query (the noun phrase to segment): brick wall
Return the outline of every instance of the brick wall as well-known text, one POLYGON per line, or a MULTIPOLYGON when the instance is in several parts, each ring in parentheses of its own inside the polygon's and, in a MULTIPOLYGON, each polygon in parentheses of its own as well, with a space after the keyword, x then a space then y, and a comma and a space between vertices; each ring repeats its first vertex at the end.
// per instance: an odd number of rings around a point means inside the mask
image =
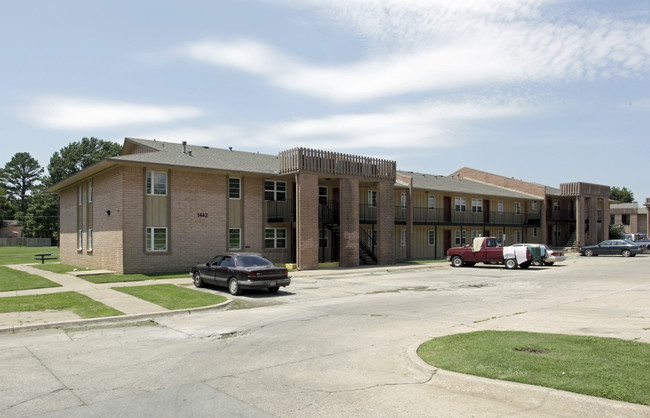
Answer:
POLYGON ((546 188, 545 186, 497 175, 466 167, 463 168, 454 173, 453 176, 460 174, 460 178, 469 178, 481 182, 506 188, 537 196, 543 199, 546 195, 546 188))
POLYGON ((243 210, 244 214, 243 219, 243 250, 262 253, 264 252, 264 180, 257 177, 246 176, 243 180, 243 210))
POLYGON ((383 265, 387 265, 394 264, 395 257, 394 234, 394 182, 383 181, 377 183, 377 219, 378 249, 377 254, 378 260, 378 264, 383 265))
POLYGON ((306 174, 302 173, 297 176, 297 259, 299 269, 314 269, 318 268, 318 176, 311 174, 306 174))
POLYGON ((359 265, 359 180, 354 178, 341 178, 340 183, 340 265, 346 267, 354 267, 359 265))

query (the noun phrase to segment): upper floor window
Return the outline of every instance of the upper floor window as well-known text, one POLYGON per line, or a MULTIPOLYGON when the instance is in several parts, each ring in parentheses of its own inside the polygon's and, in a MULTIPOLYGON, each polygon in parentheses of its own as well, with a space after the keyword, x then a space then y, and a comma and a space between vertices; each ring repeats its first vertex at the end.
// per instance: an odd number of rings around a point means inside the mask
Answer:
POLYGON ((401 192, 401 196, 400 201, 401 207, 402 209, 406 209, 407 205, 407 196, 406 192, 401 192))
POLYGON ((458 212, 465 212, 466 210, 466 198, 464 197, 456 197, 455 200, 455 210, 458 212))
POLYGON ((553 210, 557 211, 561 210, 561 201, 559 200, 554 200, 553 203, 553 210))
POLYGON ((497 203, 497 209, 498 213, 503 213, 504 209, 503 201, 499 200, 497 203))
POLYGON ((239 178, 231 177, 230 179, 229 177, 228 188, 229 198, 232 199, 240 199, 241 197, 241 179, 239 178))
POLYGON ((535 211, 538 210, 538 202, 536 201, 532 201, 531 204, 531 210, 535 211))
POLYGON ((318 194, 319 204, 324 205, 326 205, 328 201, 328 188, 325 186, 319 186, 318 188, 319 196, 318 194))
POLYGON ((521 214, 521 202, 514 202, 514 213, 517 215, 521 214))
POLYGON ((93 200, 93 187, 92 180, 88 182, 88 187, 87 196, 88 202, 92 202, 93 200))
POLYGON ((471 202, 472 205, 471 210, 473 212, 483 212, 483 201, 480 199, 472 199, 471 202))
POLYGON ((79 185, 78 188, 78 206, 82 206, 83 202, 83 195, 82 190, 83 190, 81 185, 79 185))
POLYGON ((282 181, 264 181, 264 197, 266 201, 286 201, 286 182, 282 181))
POLYGON ((368 207, 377 207, 377 191, 373 190, 369 190, 368 193, 368 207))
POLYGON ((151 171, 146 171, 146 195, 167 195, 167 172, 151 171))
POLYGON ((436 208, 435 200, 436 200, 434 195, 430 195, 429 197, 428 195, 428 209, 432 210, 436 208))

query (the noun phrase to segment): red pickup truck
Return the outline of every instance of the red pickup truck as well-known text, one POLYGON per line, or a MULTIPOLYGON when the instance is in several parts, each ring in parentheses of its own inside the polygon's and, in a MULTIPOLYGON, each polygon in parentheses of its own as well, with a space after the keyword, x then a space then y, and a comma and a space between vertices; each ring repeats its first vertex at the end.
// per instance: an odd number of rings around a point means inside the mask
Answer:
POLYGON ((492 237, 476 237, 472 243, 462 247, 454 247, 447 250, 447 258, 453 267, 472 266, 479 262, 484 263, 503 263, 507 269, 513 269, 518 266, 525 269, 529 267, 533 259, 533 255, 528 247, 504 247, 499 244, 496 238, 492 237))

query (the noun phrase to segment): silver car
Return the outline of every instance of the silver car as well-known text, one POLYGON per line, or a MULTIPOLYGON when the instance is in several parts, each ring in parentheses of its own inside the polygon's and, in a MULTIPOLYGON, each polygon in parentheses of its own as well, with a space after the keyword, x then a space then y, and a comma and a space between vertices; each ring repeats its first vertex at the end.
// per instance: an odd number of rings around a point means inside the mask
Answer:
POLYGON ((533 243, 519 243, 512 246, 527 246, 542 247, 543 251, 542 260, 533 260, 533 265, 543 265, 550 266, 557 262, 561 262, 565 261, 567 257, 565 256, 564 252, 560 250, 556 250, 552 249, 545 244, 533 243))

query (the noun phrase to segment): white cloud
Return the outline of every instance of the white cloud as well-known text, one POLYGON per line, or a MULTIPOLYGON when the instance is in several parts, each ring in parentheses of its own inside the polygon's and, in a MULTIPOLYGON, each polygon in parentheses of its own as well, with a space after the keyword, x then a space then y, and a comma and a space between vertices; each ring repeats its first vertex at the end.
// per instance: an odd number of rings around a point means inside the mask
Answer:
POLYGON ((503 0, 483 1, 461 0, 333 0, 324 3, 317 1, 312 2, 314 8, 340 24, 354 29, 370 42, 370 55, 363 60, 325 67, 309 64, 262 42, 246 39, 230 41, 202 41, 181 46, 181 53, 192 59, 259 75, 280 88, 319 98, 342 102, 356 102, 422 91, 437 91, 521 83, 542 83, 581 79, 624 77, 650 69, 650 29, 645 25, 621 21, 605 16, 561 16, 561 4, 553 0, 503 0))
POLYGON ((62 96, 44 96, 36 99, 24 109, 23 116, 37 124, 48 128, 59 129, 81 129, 115 127, 147 123, 162 123, 198 117, 202 114, 202 110, 196 107, 178 106, 162 106, 115 101, 93 99, 62 96))

